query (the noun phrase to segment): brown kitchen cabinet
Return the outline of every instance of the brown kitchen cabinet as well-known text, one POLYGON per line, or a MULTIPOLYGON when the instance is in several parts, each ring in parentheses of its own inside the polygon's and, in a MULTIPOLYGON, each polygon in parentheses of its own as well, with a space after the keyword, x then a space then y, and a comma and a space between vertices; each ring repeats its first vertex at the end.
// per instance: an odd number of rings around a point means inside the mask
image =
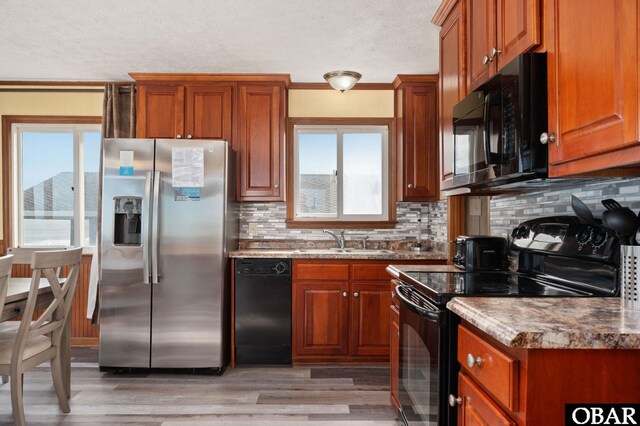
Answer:
POLYGON ((457 407, 458 425, 539 425, 564 426, 565 407, 567 403, 601 404, 606 403, 629 403, 629 395, 640 395, 640 371, 637 367, 640 351, 631 349, 529 349, 508 347, 465 321, 458 327, 458 342, 457 361, 460 366, 457 394, 448 396, 457 407), (597 372, 593 373, 594 366, 597 366, 597 372))
POLYGON ((390 278, 385 268, 391 263, 414 264, 441 264, 446 261, 339 260, 331 259, 293 259, 292 322, 292 359, 294 363, 307 363, 330 362, 342 363, 359 362, 389 362, 391 339, 391 311, 392 296, 389 287, 390 278))
POLYGON ((157 83, 138 83, 137 90, 137 119, 136 136, 140 138, 216 139, 232 140, 232 106, 233 84, 167 84, 159 82, 157 83))
POLYGON ((399 75, 394 82, 396 100, 397 140, 398 183, 397 194, 398 201, 427 201, 439 198, 439 176, 438 165, 439 161, 437 137, 438 133, 437 102, 437 75, 399 75))
MULTIPOLYGON (((578 3, 549 0, 546 9, 545 43, 547 47, 548 72, 549 128, 546 136, 549 144, 549 175, 553 177, 586 174, 596 171, 621 167, 640 162, 639 123, 639 48, 638 44, 639 24, 639 3, 632 0, 616 0, 606 1, 586 0, 578 3)), ((629 171, 637 176, 637 169, 629 171)))
POLYGON ((530 50, 541 42, 541 15, 540 0, 467 0, 466 4, 467 62, 467 85, 468 91, 472 91, 485 82, 505 65, 520 54, 530 50))
POLYGON ((241 201, 284 201, 285 187, 284 143, 286 112, 286 89, 290 82, 289 76, 284 74, 164 74, 130 73, 131 77, 137 82, 136 138, 226 139, 236 152, 236 177, 237 183, 236 200, 241 201))
POLYGON ((238 201, 284 201, 285 185, 284 142, 285 134, 286 98, 285 85, 280 83, 276 84, 265 84, 241 83, 238 86, 239 95, 238 128, 238 153, 239 157, 238 184, 238 201))
POLYGON ((441 27, 439 38, 440 50, 439 109, 439 129, 440 173, 441 187, 445 187, 444 182, 453 178, 454 166, 453 112, 453 107, 466 96, 466 4, 466 0, 460 0, 455 2, 451 8, 440 14, 435 16, 432 22, 441 27))

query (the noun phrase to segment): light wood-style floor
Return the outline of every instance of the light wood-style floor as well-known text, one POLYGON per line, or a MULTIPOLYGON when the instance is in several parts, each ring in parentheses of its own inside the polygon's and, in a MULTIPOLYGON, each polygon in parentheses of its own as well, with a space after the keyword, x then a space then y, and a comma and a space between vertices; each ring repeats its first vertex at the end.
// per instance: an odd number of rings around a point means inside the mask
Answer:
MULTIPOLYGON (((385 367, 245 367, 227 370, 223 376, 170 375, 166 374, 116 374, 99 372, 97 362, 97 349, 74 348, 72 352, 72 386, 71 413, 65 415, 60 412, 48 367, 43 365, 25 374, 24 396, 26 419, 29 425, 71 424, 76 425, 217 425, 321 425, 340 426, 385 425, 396 426, 401 424, 389 402, 389 370, 385 367)), ((0 385, 0 425, 13 425, 9 388, 9 383, 0 385)))

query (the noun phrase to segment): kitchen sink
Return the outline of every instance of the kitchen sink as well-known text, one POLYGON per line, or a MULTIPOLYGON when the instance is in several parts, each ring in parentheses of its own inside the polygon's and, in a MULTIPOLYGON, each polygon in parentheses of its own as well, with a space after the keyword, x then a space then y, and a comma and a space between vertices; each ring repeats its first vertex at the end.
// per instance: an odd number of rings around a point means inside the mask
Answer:
POLYGON ((372 255, 389 254, 393 254, 394 252, 390 250, 384 249, 368 249, 346 248, 342 249, 338 248, 330 248, 326 249, 298 249, 294 250, 294 253, 300 253, 324 255, 333 254, 355 254, 372 255))

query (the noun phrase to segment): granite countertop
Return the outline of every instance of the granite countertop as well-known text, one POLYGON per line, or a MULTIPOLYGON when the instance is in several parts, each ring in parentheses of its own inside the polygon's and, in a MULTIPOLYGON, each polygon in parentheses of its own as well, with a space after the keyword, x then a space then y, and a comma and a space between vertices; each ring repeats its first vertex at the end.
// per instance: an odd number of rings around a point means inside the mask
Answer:
POLYGON ((538 349, 640 349, 640 311, 627 310, 621 309, 621 300, 617 298, 540 298, 458 297, 452 299, 446 306, 454 313, 507 346, 515 348, 538 349))
POLYGON ((343 259, 347 260, 354 259, 389 260, 447 260, 447 254, 439 251, 430 251, 418 252, 407 250, 388 250, 384 252, 375 253, 371 250, 366 251, 354 250, 346 253, 332 252, 328 250, 314 251, 316 250, 309 251, 286 248, 249 248, 245 249, 241 249, 230 252, 229 256, 233 258, 284 258, 325 259, 343 259))

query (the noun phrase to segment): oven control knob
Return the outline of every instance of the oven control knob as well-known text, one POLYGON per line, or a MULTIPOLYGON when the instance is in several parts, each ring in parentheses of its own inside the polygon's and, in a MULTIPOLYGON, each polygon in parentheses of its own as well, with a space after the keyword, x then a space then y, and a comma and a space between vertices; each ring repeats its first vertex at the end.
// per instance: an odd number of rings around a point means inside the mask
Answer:
POLYGON ((579 244, 585 244, 590 240, 591 236, 591 227, 586 227, 579 231, 579 232, 576 237, 579 244))
POLYGON ((595 229, 592 235, 592 240, 591 242, 594 247, 594 248, 598 248, 603 245, 606 241, 608 236, 606 232, 607 231, 603 231, 595 229))
POLYGON ((519 231, 519 227, 515 227, 512 231, 511 233, 511 237, 513 238, 517 238, 518 233, 519 231))
POLYGON ((450 394, 448 399, 450 407, 454 407, 457 405, 461 405, 462 403, 462 399, 461 397, 457 397, 452 394, 450 394))
POLYGON ((476 365, 481 366, 483 362, 482 358, 478 356, 479 357, 475 357, 470 353, 469 353, 466 358, 467 364, 469 368, 473 368, 475 364, 476 365))

